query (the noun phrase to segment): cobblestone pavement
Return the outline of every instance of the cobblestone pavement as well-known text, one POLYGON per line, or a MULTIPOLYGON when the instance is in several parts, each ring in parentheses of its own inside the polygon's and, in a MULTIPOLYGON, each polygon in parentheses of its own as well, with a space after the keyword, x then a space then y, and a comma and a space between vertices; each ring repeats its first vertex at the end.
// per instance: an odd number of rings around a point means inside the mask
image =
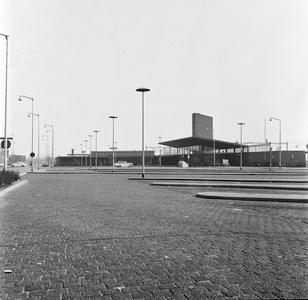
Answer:
POLYGON ((259 202, 202 199, 194 197, 199 188, 181 189, 151 186, 149 182, 129 181, 127 175, 112 174, 106 175, 54 175, 41 173, 24 176, 29 182, 0 200, 0 299, 289 299, 303 299, 308 297, 308 204, 259 202))

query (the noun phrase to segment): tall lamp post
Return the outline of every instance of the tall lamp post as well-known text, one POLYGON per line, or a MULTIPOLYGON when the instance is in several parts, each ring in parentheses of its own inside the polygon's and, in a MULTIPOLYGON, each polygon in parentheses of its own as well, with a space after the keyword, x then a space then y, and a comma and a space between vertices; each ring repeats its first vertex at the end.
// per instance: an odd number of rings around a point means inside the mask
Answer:
POLYGON ((87 167, 87 144, 88 140, 84 140, 86 144, 85 153, 85 167, 87 167))
POLYGON ((54 132, 53 125, 45 124, 44 127, 46 128, 48 126, 52 128, 52 130, 47 130, 47 132, 51 131, 52 133, 52 168, 54 165, 54 132))
MULTIPOLYGON (((33 113, 34 109, 34 98, 29 97, 21 95, 19 98, 19 101, 23 101, 23 98, 28 99, 32 101, 32 138, 31 149, 31 153, 32 155, 33 151, 33 121, 34 111, 33 113)), ((33 156, 31 155, 31 172, 33 171, 33 156)))
POLYGON ((242 148, 242 126, 246 124, 242 122, 239 122, 238 125, 240 125, 240 141, 241 145, 240 156, 240 170, 242 170, 242 151, 243 153, 242 148))
POLYGON ((92 166, 92 156, 91 152, 92 150, 91 145, 91 141, 92 135, 88 135, 90 139, 90 170, 92 166))
POLYGON ((142 94, 142 178, 144 178, 145 172, 145 163, 144 146, 144 93, 150 91, 150 89, 146 88, 140 88, 136 89, 137 92, 141 92, 142 94))
POLYGON ((7 171, 7 131, 7 95, 8 77, 8 37, 10 36, 0 33, 0 35, 5 37, 6 41, 6 67, 5 86, 5 113, 4 132, 4 163, 3 170, 6 171, 7 171))
POLYGON ((80 144, 81 148, 81 167, 82 165, 82 160, 83 152, 82 148, 83 144, 80 144))
POLYGON ((281 169, 281 120, 277 118, 273 117, 272 117, 268 120, 270 121, 275 120, 279 121, 279 169, 281 169))
POLYGON ((216 165, 216 156, 215 141, 215 130, 213 127, 213 152, 214 164, 214 168, 216 165))
POLYGON ((41 139, 42 141, 44 136, 45 137, 47 138, 43 140, 47 141, 46 142, 46 146, 45 144, 46 148, 46 153, 48 166, 49 168, 49 136, 47 135, 42 135, 42 139, 41 139))
POLYGON ((160 154, 159 163, 159 167, 161 167, 161 158, 162 160, 161 153, 161 141, 162 137, 161 136, 157 137, 159 138, 160 150, 160 154))
POLYGON ((96 156, 95 165, 96 167, 95 168, 97 171, 97 133, 100 131, 94 130, 96 131, 92 131, 95 132, 96 138, 95 147, 96 151, 95 149, 96 152, 96 156))
POLYGON ((112 160, 112 170, 114 173, 114 152, 115 148, 114 141, 114 119, 119 118, 116 116, 109 116, 109 119, 110 117, 113 121, 113 125, 112 138, 112 149, 113 153, 112 160))
POLYGON ((40 169, 40 125, 39 118, 39 114, 31 113, 30 114, 29 112, 28 117, 30 117, 30 115, 34 115, 38 117, 38 154, 37 158, 38 162, 38 169, 40 169))

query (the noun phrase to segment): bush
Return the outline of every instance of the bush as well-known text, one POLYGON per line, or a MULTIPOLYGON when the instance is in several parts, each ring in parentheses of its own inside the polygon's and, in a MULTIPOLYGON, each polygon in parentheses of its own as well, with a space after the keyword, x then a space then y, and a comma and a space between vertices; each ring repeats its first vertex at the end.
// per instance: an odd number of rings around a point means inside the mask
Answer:
POLYGON ((2 170, 1 172, 0 170, 0 187, 6 186, 11 184, 16 181, 20 180, 20 176, 18 172, 10 171, 6 171, 2 170))

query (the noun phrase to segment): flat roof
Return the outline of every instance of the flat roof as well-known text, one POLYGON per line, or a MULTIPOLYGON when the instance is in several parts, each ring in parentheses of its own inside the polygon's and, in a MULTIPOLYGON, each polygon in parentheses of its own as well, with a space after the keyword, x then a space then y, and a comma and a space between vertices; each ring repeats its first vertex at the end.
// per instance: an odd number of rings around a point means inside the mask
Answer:
MULTIPOLYGON (((201 137, 187 137, 185 138, 178 139, 174 140, 166 141, 159 143, 162 145, 168 146, 176 148, 180 148, 194 146, 200 146, 200 145, 214 148, 214 141, 215 143, 215 148, 218 149, 231 149, 240 148, 242 144, 236 143, 232 143, 230 142, 207 138, 201 137)), ((242 145, 243 149, 246 146, 242 145)))

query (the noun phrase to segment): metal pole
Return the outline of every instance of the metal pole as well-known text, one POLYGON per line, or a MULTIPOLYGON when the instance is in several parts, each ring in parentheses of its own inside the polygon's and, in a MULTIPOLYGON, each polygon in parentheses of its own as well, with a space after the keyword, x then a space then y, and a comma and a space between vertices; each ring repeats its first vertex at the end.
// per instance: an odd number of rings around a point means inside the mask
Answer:
POLYGON ((213 142, 214 150, 213 154, 214 158, 214 168, 216 164, 216 158, 215 154, 216 150, 215 147, 215 131, 213 128, 213 142))
POLYGON ((38 117, 38 169, 40 169, 40 128, 39 115, 37 115, 38 117))
MULTIPOLYGON (((32 102, 32 138, 31 149, 31 153, 33 153, 33 127, 34 129, 33 123, 34 107, 34 98, 29 97, 21 95, 19 98, 19 101, 22 101, 22 97, 25 98, 30 99, 32 102)), ((31 155, 31 172, 33 172, 33 158, 31 155)))
POLYGON ((36 116, 38 117, 38 159, 37 157, 38 161, 38 169, 40 169, 40 128, 39 123, 40 125, 39 118, 39 114, 37 114, 33 113, 29 113, 28 117, 31 114, 32 114, 32 118, 34 114, 36 116))
POLYGON ((86 144, 85 157, 85 167, 87 167, 87 141, 89 140, 84 140, 86 144))
POLYGON ((144 178, 145 174, 145 162, 144 145, 144 92, 142 92, 142 178, 144 178))
POLYGON ((114 173, 114 149, 115 151, 114 147, 115 149, 114 136, 114 119, 119 117, 116 116, 110 116, 108 117, 113 119, 113 123, 112 138, 112 170, 114 173))
POLYGON ((91 139, 92 135, 88 135, 90 138, 90 170, 92 166, 92 161, 91 148, 91 139))
POLYGON ((242 148, 242 126, 246 124, 242 122, 239 122, 238 125, 240 125, 240 142, 241 146, 240 151, 240 170, 242 170, 242 151, 243 153, 242 148))
POLYGON ((8 37, 10 36, 3 34, 0 33, 0 35, 5 37, 6 41, 6 67, 5 92, 5 113, 4 132, 4 163, 3 170, 6 171, 7 171, 7 131, 7 95, 8 77, 8 37))
POLYGON ((145 161, 144 144, 144 92, 147 92, 151 90, 147 88, 139 88, 135 91, 142 92, 142 178, 144 178, 145 174, 145 161))
POLYGON ((279 169, 281 169, 281 120, 277 118, 273 117, 271 117, 269 121, 272 121, 272 119, 279 121, 279 169))
MULTIPOLYGON (((32 99, 32 141, 31 152, 33 152, 33 147, 34 143, 33 139, 34 135, 34 102, 32 99)), ((33 171, 33 166, 34 162, 33 161, 33 157, 31 157, 31 171, 33 171)))
POLYGON ((279 168, 280 170, 282 165, 281 158, 281 120, 279 120, 279 168))
POLYGON ((52 168, 54 165, 54 130, 52 130, 52 168))
POLYGON ((113 139, 112 144, 113 155, 112 162, 112 170, 114 173, 114 117, 113 119, 113 134, 112 141, 113 139))
POLYGON ((161 168, 161 138, 163 137, 160 136, 158 137, 160 141, 160 152, 159 165, 161 168))
POLYGON ((52 168, 54 165, 54 132, 53 125, 45 124, 44 128, 45 126, 45 129, 47 125, 48 126, 52 128, 52 130, 47 130, 47 132, 50 131, 52 132, 52 168))
POLYGON ((112 143, 112 149, 113 153, 112 160, 112 170, 114 173, 114 118, 112 118, 113 120, 113 128, 112 143))
POLYGON ((97 171, 97 133, 100 131, 94 130, 96 131, 92 131, 95 132, 96 136, 96 147, 95 145, 96 153, 96 165, 95 163, 96 167, 95 167, 97 171))
POLYGON ((80 144, 81 148, 81 167, 82 165, 82 144, 80 144))

